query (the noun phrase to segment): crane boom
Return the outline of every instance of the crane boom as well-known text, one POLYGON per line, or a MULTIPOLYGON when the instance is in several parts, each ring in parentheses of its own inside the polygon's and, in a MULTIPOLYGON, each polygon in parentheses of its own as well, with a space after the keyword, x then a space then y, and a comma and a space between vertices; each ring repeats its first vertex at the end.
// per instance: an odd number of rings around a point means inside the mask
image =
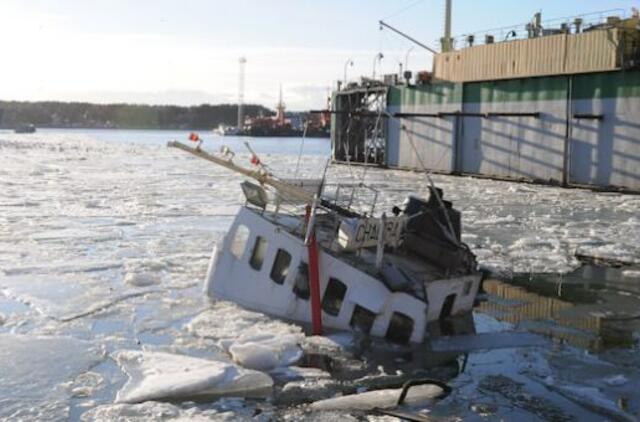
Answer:
POLYGON ((381 27, 385 27, 416 44, 421 47, 425 49, 433 54, 437 54, 439 53, 435 50, 418 41, 410 36, 395 28, 381 20, 380 19, 379 23, 381 27))

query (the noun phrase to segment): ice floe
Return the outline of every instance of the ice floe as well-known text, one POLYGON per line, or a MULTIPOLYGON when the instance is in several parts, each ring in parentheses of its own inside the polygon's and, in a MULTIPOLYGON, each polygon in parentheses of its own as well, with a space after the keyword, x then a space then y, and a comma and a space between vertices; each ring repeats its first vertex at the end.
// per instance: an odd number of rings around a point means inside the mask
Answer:
POLYGON ((140 273, 127 273, 124 278, 124 283, 134 286, 143 287, 161 283, 160 277, 156 273, 148 272, 142 272, 140 273))
POLYGON ((270 392, 273 382, 270 376, 264 373, 243 368, 228 362, 198 358, 182 355, 150 351, 132 351, 117 351, 114 356, 118 363, 130 378, 122 389, 117 393, 116 402, 121 403, 135 403, 153 400, 171 400, 218 396, 260 396, 270 392))
POLYGON ((260 370, 267 371, 279 367, 292 365, 299 361, 302 356, 302 350, 299 345, 303 335, 302 333, 292 334, 264 333, 243 333, 241 336, 229 343, 225 344, 234 361, 245 367, 260 370))
POLYGON ((65 388, 76 379, 105 358, 103 350, 93 343, 66 337, 49 337, 22 335, 0 334, 0 407, 0 420, 63 420, 68 418, 71 398, 75 393, 65 388))
POLYGON ((258 410, 239 400, 230 398, 218 400, 214 403, 203 408, 187 404, 180 405, 162 402, 152 401, 136 404, 108 404, 97 406, 83 414, 81 420, 89 422, 98 421, 122 421, 141 422, 162 420, 167 421, 197 422, 206 421, 234 421, 243 420, 268 421, 274 419, 271 411, 258 410))
POLYGON ((43 315, 62 321, 70 321, 85 316, 100 312, 118 303, 151 293, 158 290, 151 287, 131 289, 125 289, 118 291, 108 286, 98 278, 92 278, 80 273, 68 273, 70 274, 34 275, 23 275, 0 278, 0 285, 5 295, 13 299, 29 305, 43 315))
POLYGON ((302 355, 300 344, 304 338, 301 328, 295 325, 271 319, 262 314, 246 310, 227 302, 215 302, 211 308, 203 312, 190 321, 187 326, 188 330, 198 336, 216 339, 219 345, 232 356, 234 361, 245 367, 267 371, 278 367, 292 365, 296 363, 302 355))

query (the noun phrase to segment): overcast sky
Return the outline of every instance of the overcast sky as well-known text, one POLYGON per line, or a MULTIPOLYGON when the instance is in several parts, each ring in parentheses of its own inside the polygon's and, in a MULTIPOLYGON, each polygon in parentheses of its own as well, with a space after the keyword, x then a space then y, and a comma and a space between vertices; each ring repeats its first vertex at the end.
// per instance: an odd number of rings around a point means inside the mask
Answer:
MULTIPOLYGON (((348 77, 372 74, 375 54, 384 53, 381 70, 386 73, 397 71, 399 62, 405 62, 411 43, 386 30, 380 32, 377 21, 383 19, 435 48, 443 27, 444 0, 235 0, 229 1, 207 0, 0 0, 0 100, 49 100, 193 105, 203 103, 236 102, 238 93, 238 57, 247 57, 245 100, 274 107, 281 83, 287 108, 297 110, 323 107, 328 92, 343 75, 345 62, 352 57, 356 65, 348 68, 348 77)), ((617 8, 629 12, 632 6, 640 7, 640 0, 454 0, 454 35, 525 22, 541 8, 546 19, 617 8)), ((408 54, 410 70, 427 69, 431 62, 429 53, 416 46, 408 54)))

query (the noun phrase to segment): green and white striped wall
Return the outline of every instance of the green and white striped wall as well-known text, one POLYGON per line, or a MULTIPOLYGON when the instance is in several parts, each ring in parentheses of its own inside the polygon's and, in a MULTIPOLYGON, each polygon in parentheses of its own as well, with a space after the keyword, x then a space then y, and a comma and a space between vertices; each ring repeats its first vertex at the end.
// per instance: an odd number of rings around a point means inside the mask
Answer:
POLYGON ((438 117, 414 117, 389 121, 387 141, 387 166, 403 168, 419 168, 417 153, 428 168, 433 171, 466 173, 501 178, 534 180, 640 191, 640 70, 590 74, 520 79, 459 84, 439 83, 415 87, 390 87, 387 101, 390 112, 452 113, 459 112, 463 114, 438 117), (474 114, 505 113, 540 113, 539 117, 525 116, 501 116, 481 117, 474 114))

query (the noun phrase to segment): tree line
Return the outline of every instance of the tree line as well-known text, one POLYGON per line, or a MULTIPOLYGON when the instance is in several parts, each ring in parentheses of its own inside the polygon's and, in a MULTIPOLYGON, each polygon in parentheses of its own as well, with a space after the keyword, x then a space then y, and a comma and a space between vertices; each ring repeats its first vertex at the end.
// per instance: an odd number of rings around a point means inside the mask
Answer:
MULTIPOLYGON (((222 124, 233 126, 237 123, 237 104, 202 105, 186 107, 167 105, 111 104, 96 104, 77 102, 30 102, 0 101, 0 127, 12 129, 28 123, 39 127, 74 128, 107 128, 140 129, 210 129, 222 124)), ((244 106, 245 116, 249 117, 274 115, 274 112, 260 105, 250 104, 244 106)))

